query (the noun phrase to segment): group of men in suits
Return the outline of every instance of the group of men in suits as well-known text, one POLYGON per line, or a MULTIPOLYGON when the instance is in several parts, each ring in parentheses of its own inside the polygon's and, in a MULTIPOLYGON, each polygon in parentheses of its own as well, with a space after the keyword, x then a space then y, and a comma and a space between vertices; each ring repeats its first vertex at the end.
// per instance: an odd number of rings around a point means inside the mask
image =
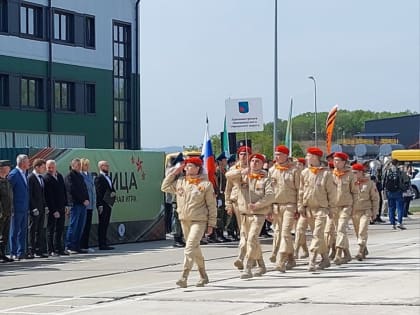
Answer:
POLYGON ((98 213, 98 245, 100 250, 110 250, 114 248, 107 244, 107 231, 110 221, 112 208, 116 197, 116 193, 109 175, 109 163, 103 160, 98 163, 99 174, 95 177, 94 182, 96 193, 96 205, 89 205, 90 201, 85 182, 81 172, 81 161, 78 157, 71 161, 69 173, 64 177, 58 172, 55 160, 35 159, 30 167, 30 160, 28 156, 22 154, 17 156, 15 168, 10 171, 10 161, 0 160, 0 211, 0 262, 11 262, 15 260, 74 254, 88 252, 80 247, 80 243, 86 219, 87 206, 90 210, 96 206, 98 213), (68 220, 67 232, 64 236, 66 216, 68 220), (7 245, 9 245, 10 257, 6 256, 7 245), (32 171, 28 173, 31 167, 32 171))

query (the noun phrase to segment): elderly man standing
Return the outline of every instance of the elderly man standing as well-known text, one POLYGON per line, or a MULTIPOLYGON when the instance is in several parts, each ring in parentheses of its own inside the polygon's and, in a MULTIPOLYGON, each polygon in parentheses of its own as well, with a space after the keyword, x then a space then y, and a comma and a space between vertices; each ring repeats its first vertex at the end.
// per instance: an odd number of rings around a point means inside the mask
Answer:
POLYGON ((63 240, 63 236, 65 221, 65 208, 68 204, 65 184, 63 176, 57 171, 56 163, 55 160, 48 160, 46 163, 47 172, 44 177, 45 187, 45 197, 49 211, 48 224, 47 228, 48 230, 47 235, 49 255, 53 256, 62 255, 68 255, 67 251, 64 250, 63 240))
POLYGON ((13 257, 18 260, 25 258, 26 244, 28 224, 29 200, 29 191, 27 177, 26 173, 29 167, 29 159, 27 155, 21 154, 17 156, 16 161, 17 166, 8 174, 8 179, 12 186, 13 192, 13 208, 11 220, 10 235, 10 252, 13 257))
POLYGON ((106 161, 99 161, 98 166, 100 173, 94 180, 96 192, 96 206, 97 204, 99 222, 98 227, 98 242, 99 250, 112 250, 115 249, 107 244, 107 232, 110 221, 112 208, 115 202, 116 196, 116 192, 113 186, 111 179, 109 175, 109 163, 106 161))
POLYGON ((6 252, 8 241, 10 224, 10 220, 12 208, 12 200, 13 196, 12 191, 12 187, 7 179, 7 175, 9 174, 11 165, 10 161, 6 160, 0 160, 0 260, 3 262, 13 262, 14 260, 6 256, 6 252))
POLYGON ((66 248, 69 254, 76 254, 80 252, 80 242, 86 218, 86 208, 89 204, 89 197, 86 185, 85 184, 83 176, 80 174, 81 170, 81 159, 76 158, 71 161, 71 170, 65 178, 65 182, 67 194, 67 200, 70 207, 70 220, 66 236, 66 248))
POLYGON ((320 269, 328 268, 330 265, 324 234, 327 216, 331 216, 330 210, 335 206, 335 197, 336 191, 332 176, 328 167, 321 166, 321 159, 324 153, 318 147, 311 147, 307 149, 307 156, 308 167, 301 172, 300 185, 298 199, 298 211, 301 216, 308 218, 309 225, 314 227, 312 234, 313 237, 309 248, 310 252, 308 271, 313 271, 320 269), (316 258, 319 253, 322 259, 319 265, 316 265, 316 258))
POLYGON ((263 168, 265 157, 261 154, 256 153, 250 156, 249 168, 233 170, 229 171, 226 175, 227 179, 232 181, 238 189, 238 208, 240 213, 241 233, 241 241, 246 235, 246 256, 247 260, 245 269, 241 275, 241 279, 247 279, 256 276, 260 276, 266 272, 264 261, 262 257, 260 244, 258 238, 262 227, 265 222, 265 216, 271 211, 271 207, 275 197, 271 182, 263 168), (257 270, 253 275, 252 268, 256 262, 259 265, 257 270))
POLYGON ((276 270, 283 272, 296 266, 296 262, 294 258, 294 251, 291 233, 295 220, 295 216, 297 212, 297 200, 300 183, 300 170, 296 167, 294 163, 289 162, 289 150, 285 145, 280 145, 275 148, 275 164, 270 168, 269 173, 274 188, 275 196, 275 201, 273 204, 273 216, 274 234, 272 254, 270 258, 270 262, 275 262, 278 251, 280 251, 280 258, 276 270))

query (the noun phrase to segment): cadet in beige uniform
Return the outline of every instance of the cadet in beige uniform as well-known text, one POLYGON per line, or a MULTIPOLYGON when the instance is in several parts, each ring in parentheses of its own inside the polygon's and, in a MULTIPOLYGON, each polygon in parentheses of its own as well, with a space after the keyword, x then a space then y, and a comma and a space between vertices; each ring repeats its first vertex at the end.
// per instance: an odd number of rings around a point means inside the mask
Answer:
POLYGON ((241 234, 241 242, 243 235, 246 235, 246 255, 247 261, 245 269, 241 275, 241 279, 247 279, 256 276, 260 276, 266 272, 265 264, 262 257, 260 244, 258 239, 262 226, 265 221, 265 216, 271 211, 271 207, 274 200, 274 193, 271 182, 266 173, 262 168, 265 160, 264 156, 260 154, 253 154, 250 158, 250 167, 242 170, 238 169, 229 171, 225 176, 238 187, 238 208, 240 212, 241 234), (258 270, 253 274, 251 269, 256 261, 258 265, 258 270))
POLYGON ((368 252, 367 250, 368 228, 370 220, 374 220, 376 218, 379 207, 379 193, 377 190, 376 183, 372 181, 369 177, 364 175, 364 165, 357 163, 352 166, 352 170, 356 180, 355 182, 356 192, 354 196, 353 211, 353 221, 355 232, 359 246, 359 250, 355 257, 359 261, 363 260, 366 256, 368 252))
POLYGON ((294 258, 294 250, 291 232, 295 221, 295 215, 297 212, 297 197, 299 189, 300 171, 293 163, 289 162, 289 150, 285 145, 280 145, 275 148, 275 164, 269 170, 269 176, 272 182, 275 194, 275 199, 272 210, 272 221, 274 228, 274 233, 272 253, 270 259, 271 262, 275 262, 279 250, 280 255, 276 270, 283 272, 296 266, 296 262, 294 258))
POLYGON ((200 279, 196 286, 203 286, 209 282, 205 267, 204 259, 200 247, 200 241, 204 233, 211 234, 213 230, 216 226, 217 210, 216 200, 212 184, 208 181, 207 176, 202 176, 202 162, 200 158, 196 157, 192 157, 185 160, 182 165, 172 170, 165 178, 162 183, 161 190, 168 193, 176 194, 177 202, 177 210, 186 242, 184 253, 184 259, 183 272, 181 277, 176 283, 179 287, 187 288, 187 278, 195 262, 198 268, 200 279), (181 174, 185 169, 185 175, 177 179, 177 175, 181 174))
MULTIPOLYGON (((306 233, 308 226, 308 219, 305 217, 298 214, 298 217, 296 221, 295 233, 294 250, 294 258, 305 258, 309 257, 309 251, 307 246, 307 242, 306 233), (303 251, 303 255, 299 256, 299 251, 301 247, 303 251)), ((302 171, 306 166, 306 158, 298 158, 296 162, 296 166, 302 171)), ((310 229, 311 231, 315 228, 311 225, 310 229)))
POLYGON ((335 152, 333 158, 334 165, 333 178, 336 185, 336 204, 334 209, 336 218, 338 218, 336 228, 337 226, 337 237, 335 241, 336 255, 335 253, 334 263, 338 265, 349 262, 351 259, 349 248, 349 242, 347 234, 347 229, 349 221, 352 215, 353 201, 353 196, 356 192, 354 182, 355 184, 355 179, 352 173, 351 168, 346 166, 346 162, 348 161, 348 155, 341 152, 335 152))
POLYGON ((301 173, 299 194, 298 201, 298 210, 301 215, 308 218, 308 222, 311 227, 313 226, 312 235, 313 236, 310 247, 310 256, 308 270, 313 271, 320 269, 328 268, 330 264, 325 241, 324 234, 326 219, 330 214, 330 209, 335 206, 335 187, 332 176, 327 167, 322 167, 320 159, 324 153, 317 147, 309 147, 307 151, 308 168, 304 169, 301 173), (322 259, 319 265, 315 265, 318 253, 321 255, 322 259))
MULTIPOLYGON (((240 171, 248 168, 248 161, 249 157, 252 153, 251 148, 246 146, 242 146, 237 149, 238 158, 238 162, 230 168, 228 172, 225 174, 227 179, 225 191, 225 206, 228 216, 234 214, 236 218, 239 229, 241 225, 240 222, 240 213, 238 207, 237 201, 238 195, 238 187, 228 178, 227 173, 240 171)), ((244 267, 243 262, 246 252, 246 235, 240 231, 239 255, 238 256, 233 265, 242 271, 244 267)))

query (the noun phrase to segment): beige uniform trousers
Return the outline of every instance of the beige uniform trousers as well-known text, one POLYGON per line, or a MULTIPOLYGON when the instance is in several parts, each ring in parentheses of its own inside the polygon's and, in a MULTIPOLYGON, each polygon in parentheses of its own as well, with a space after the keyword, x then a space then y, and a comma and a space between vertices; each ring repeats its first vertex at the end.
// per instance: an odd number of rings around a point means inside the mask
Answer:
POLYGON ((196 262, 198 269, 205 269, 204 258, 201 251, 200 245, 200 241, 207 229, 207 222, 203 221, 193 221, 181 220, 181 224, 185 239, 186 243, 184 250, 184 271, 190 271, 196 262))
POLYGON ((371 216, 371 211, 369 210, 356 210, 353 214, 353 221, 355 232, 357 239, 359 245, 366 246, 368 237, 368 227, 370 222, 371 216))
POLYGON ((313 253, 323 254, 327 253, 327 249, 324 234, 326 222, 329 210, 325 208, 320 208, 314 209, 306 208, 306 214, 308 221, 308 223, 311 228, 313 227, 312 232, 312 238, 309 250, 313 253))
POLYGON ((347 234, 347 230, 350 218, 351 218, 352 212, 352 207, 338 207, 338 219, 337 232, 336 247, 344 249, 349 249, 349 242, 347 234))
POLYGON ((265 215, 241 215, 241 227, 240 231, 241 235, 241 239, 240 242, 246 241, 246 259, 257 260, 262 258, 262 252, 259 240, 259 236, 263 225, 265 222, 265 215))
POLYGON ((240 234, 240 239, 238 248, 239 250, 238 258, 242 261, 244 260, 246 253, 246 251, 247 233, 242 233, 242 216, 239 211, 238 205, 235 201, 232 205, 237 222, 240 234))
POLYGON ((294 204, 280 205, 282 204, 273 205, 273 219, 272 224, 274 229, 274 233, 272 251, 272 256, 277 256, 278 252, 285 254, 293 254, 293 243, 291 234, 295 221, 294 215, 297 210, 297 206, 294 204))
MULTIPOLYGON (((308 226, 309 223, 307 218, 300 215, 297 221, 295 233, 295 249, 305 245, 307 244, 306 233, 308 226)), ((314 230, 314 226, 310 226, 310 230, 312 231, 314 230)), ((313 221, 309 222, 313 224, 313 221)))
POLYGON ((324 238, 325 236, 326 244, 327 248, 332 248, 336 245, 337 231, 337 230, 339 215, 337 210, 335 210, 334 209, 332 218, 328 217, 327 218, 325 229, 325 233, 324 238))

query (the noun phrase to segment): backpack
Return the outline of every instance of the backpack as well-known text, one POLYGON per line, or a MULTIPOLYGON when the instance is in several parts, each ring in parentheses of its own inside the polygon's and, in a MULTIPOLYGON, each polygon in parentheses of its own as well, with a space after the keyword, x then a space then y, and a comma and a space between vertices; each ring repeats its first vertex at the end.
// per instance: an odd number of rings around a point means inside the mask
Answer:
POLYGON ((400 173, 398 169, 394 170, 393 169, 389 169, 386 173, 385 181, 385 189, 388 191, 393 192, 397 191, 401 189, 400 185, 401 181, 401 178, 400 173))

